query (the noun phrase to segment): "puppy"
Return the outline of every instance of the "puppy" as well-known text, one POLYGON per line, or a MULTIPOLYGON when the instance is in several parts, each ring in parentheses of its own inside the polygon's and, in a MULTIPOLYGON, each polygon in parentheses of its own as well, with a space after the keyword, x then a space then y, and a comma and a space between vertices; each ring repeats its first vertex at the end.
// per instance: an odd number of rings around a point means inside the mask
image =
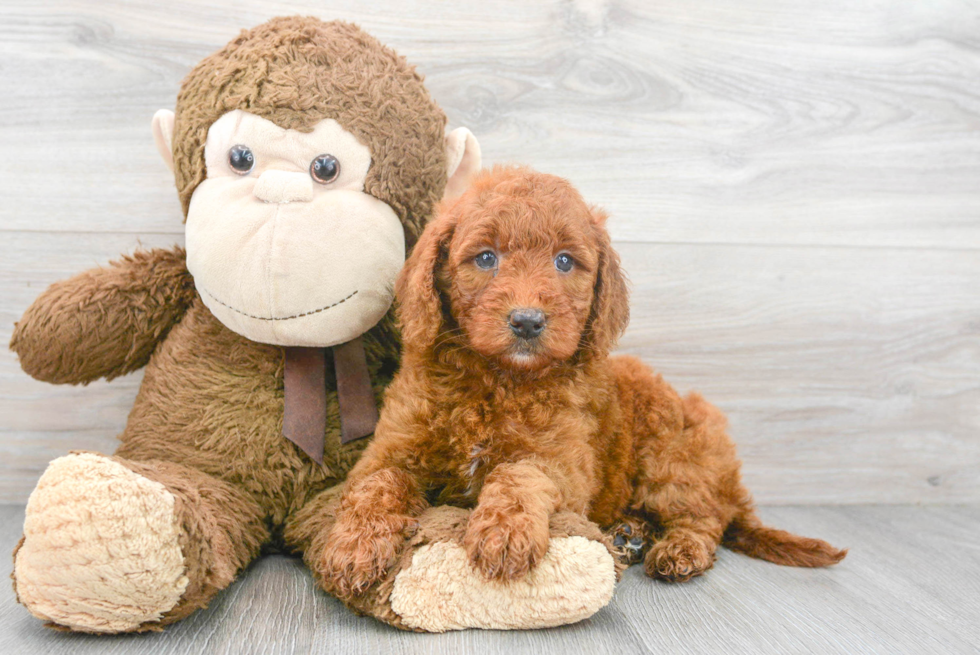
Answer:
POLYGON ((526 575, 547 552, 550 514, 566 510, 579 512, 606 529, 621 525, 635 547, 643 537, 652 540, 643 558, 646 572, 652 577, 682 582, 711 568, 718 544, 778 564, 817 567, 839 562, 846 553, 825 543, 762 526, 740 481, 739 463, 722 414, 695 393, 684 398, 636 358, 608 354, 628 322, 628 290, 600 210, 589 207, 567 180, 521 168, 497 168, 482 175, 462 197, 442 207, 413 250, 396 286, 403 343, 402 367, 388 389, 374 439, 349 476, 320 564, 320 573, 341 599, 357 595, 384 577, 415 518, 430 502, 473 508, 463 543, 473 564, 489 579, 513 579, 526 575))

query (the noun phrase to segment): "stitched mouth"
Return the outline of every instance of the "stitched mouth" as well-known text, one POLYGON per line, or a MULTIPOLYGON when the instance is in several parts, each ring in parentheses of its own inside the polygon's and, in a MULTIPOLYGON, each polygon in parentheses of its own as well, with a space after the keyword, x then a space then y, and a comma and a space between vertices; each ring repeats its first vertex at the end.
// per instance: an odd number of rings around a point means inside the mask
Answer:
POLYGON ((215 296, 209 290, 202 289, 210 298, 219 304, 243 316, 257 320, 270 321, 284 321, 312 315, 326 311, 340 305, 354 297, 359 292, 356 290, 344 298, 333 303, 316 309, 290 316, 278 317, 266 317, 253 315, 238 309, 226 303, 215 296))

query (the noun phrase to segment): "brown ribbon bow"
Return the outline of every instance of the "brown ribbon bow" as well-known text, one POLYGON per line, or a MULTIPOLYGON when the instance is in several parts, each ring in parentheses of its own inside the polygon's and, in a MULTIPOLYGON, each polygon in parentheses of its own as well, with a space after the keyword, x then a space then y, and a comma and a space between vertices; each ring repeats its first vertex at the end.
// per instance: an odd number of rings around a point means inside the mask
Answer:
MULTIPOLYGON (((283 435, 319 464, 323 463, 326 422, 326 390, 325 349, 316 347, 285 347, 283 435)), ((341 427, 341 443, 345 444, 373 433, 379 417, 370 378, 362 339, 358 337, 353 340, 333 347, 333 354, 341 427)))

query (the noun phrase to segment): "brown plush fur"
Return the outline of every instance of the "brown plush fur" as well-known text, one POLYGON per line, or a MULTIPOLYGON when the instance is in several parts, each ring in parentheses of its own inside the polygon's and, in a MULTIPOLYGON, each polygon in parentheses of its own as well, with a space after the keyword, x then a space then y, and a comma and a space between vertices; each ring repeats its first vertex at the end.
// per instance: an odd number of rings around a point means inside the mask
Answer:
POLYGON ((196 294, 193 281, 186 270, 184 249, 176 248, 170 250, 140 251, 109 267, 90 270, 48 288, 25 312, 13 334, 10 348, 20 354, 21 367, 32 377, 54 383, 86 384, 101 377, 109 379, 132 372, 146 365, 157 343, 162 340, 191 304, 196 294), (138 311, 116 310, 131 307, 138 311))
POLYGON ((404 342, 403 366, 390 386, 376 437, 348 478, 341 505, 317 569, 337 595, 352 600, 382 577, 394 561, 394 546, 429 501, 474 508, 463 540, 474 565, 489 578, 510 579, 525 575, 542 558, 548 545, 549 517, 557 511, 574 511, 605 527, 633 521, 655 538, 645 557, 646 573, 665 580, 684 581, 711 568, 718 543, 783 565, 824 566, 837 562, 846 554, 825 543, 761 527, 739 476, 739 463, 722 414, 695 393, 683 398, 636 358, 607 356, 628 321, 627 287, 599 210, 589 208, 566 181, 518 167, 486 172, 463 197, 445 207, 423 235, 401 275, 397 289, 404 342), (529 342, 516 338, 509 324, 511 310, 540 308, 547 317, 543 333, 529 342), (496 253, 498 265, 490 271, 476 266, 475 257, 488 250, 496 253), (568 253, 575 261, 571 272, 558 272, 554 262, 559 253, 568 253))
MULTIPOLYGON (((175 496, 183 535, 181 545, 191 584, 180 604, 159 623, 147 624, 141 629, 152 630, 179 619, 201 607, 259 553, 260 546, 294 548, 281 535, 286 521, 316 495, 341 482, 369 440, 341 444, 335 381, 328 373, 326 444, 322 467, 282 436, 284 349, 253 342, 232 332, 214 318, 197 295, 176 324, 153 321, 171 290, 194 284, 185 269, 170 279, 153 279, 158 287, 144 294, 145 277, 135 275, 134 267, 160 262, 160 272, 184 258, 181 249, 146 251, 55 285, 39 297, 17 325, 11 344, 25 369, 40 380, 85 383, 101 374, 111 378, 122 373, 140 343, 155 346, 114 459, 145 477, 161 483, 175 496), (114 323, 134 325, 129 332, 113 330, 114 323), (94 349, 97 355, 90 360, 83 356, 94 349), (87 363, 72 369, 74 361, 87 363)), ((378 403, 397 363, 397 341, 389 319, 363 337, 378 403)))
POLYGON ((332 118, 371 149, 372 160, 364 191, 390 205, 406 227, 406 243, 413 244, 445 188, 447 163, 443 143, 447 119, 422 84, 422 77, 402 57, 353 25, 341 21, 323 22, 314 18, 282 17, 244 32, 222 49, 202 60, 184 80, 178 97, 173 141, 176 183, 186 215, 194 189, 206 176, 204 146, 210 125, 227 112, 241 108, 285 128, 308 132, 322 119, 332 118))
MULTIPOLYGON (((320 466, 282 436, 284 348, 252 342, 228 330, 209 312, 194 289, 182 249, 145 251, 53 285, 32 304, 16 327, 10 344, 25 371, 38 379, 56 383, 86 383, 102 376, 109 379, 146 366, 144 379, 116 453, 118 461, 147 478, 162 483, 175 498, 190 586, 183 599, 160 623, 144 624, 139 630, 156 629, 202 606, 264 547, 302 549, 282 535, 286 523, 301 532, 296 512, 343 479, 369 441, 365 438, 342 446, 331 352, 327 351, 327 417, 324 462, 320 466)), ((246 32, 191 71, 178 98, 174 152, 177 181, 185 209, 196 186, 204 177, 204 142, 210 123, 229 110, 242 108, 287 128, 307 130, 324 117, 334 118, 371 148, 372 162, 365 191, 392 205, 413 241, 446 185, 445 116, 427 94, 418 75, 402 58, 350 24, 284 17, 246 32)), ((364 336, 369 369, 378 401, 398 362, 398 341, 390 315, 364 336)))

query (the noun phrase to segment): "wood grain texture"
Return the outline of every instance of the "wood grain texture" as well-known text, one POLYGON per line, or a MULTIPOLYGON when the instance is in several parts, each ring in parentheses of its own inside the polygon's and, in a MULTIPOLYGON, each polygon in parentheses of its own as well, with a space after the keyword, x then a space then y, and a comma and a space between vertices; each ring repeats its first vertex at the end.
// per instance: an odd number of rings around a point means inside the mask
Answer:
MULTIPOLYGON (((293 654, 509 653, 516 655, 558 652, 620 655, 624 653, 723 653, 755 655, 770 653, 947 653, 975 653, 980 631, 975 619, 980 609, 980 553, 975 540, 980 531, 980 506, 766 507, 763 519, 777 526, 824 538, 851 548, 848 558, 836 568, 811 570, 780 567, 722 550, 716 566, 705 576, 677 586, 647 579, 639 566, 631 568, 616 589, 612 602, 591 619, 569 627, 529 632, 464 631, 437 635, 403 633, 369 618, 356 616, 316 588, 300 560, 275 555, 261 559, 206 609, 160 633, 105 638, 58 633, 45 629, 6 591, 0 593, 0 653, 197 654, 293 654)), ((0 550, 8 551, 19 537, 23 511, 19 506, 0 506, 0 550)), ((4 560, 0 573, 8 573, 12 565, 4 560)))
MULTIPOLYGON (((144 245, 168 245, 182 239, 181 216, 172 181, 155 153, 148 123, 157 107, 172 107, 179 82, 192 65, 246 27, 275 15, 301 13, 356 21, 417 64, 454 126, 467 125, 479 136, 487 163, 517 161, 569 177, 591 202, 611 211, 611 228, 634 284, 633 322, 621 347, 644 358, 683 390, 698 388, 729 414, 745 465, 745 478, 761 503, 980 502, 980 129, 980 7, 956 0, 922 3, 779 0, 627 2, 590 1, 409 3, 282 2, 214 0, 190 2, 23 0, 0 6, 0 65, 5 83, 0 102, 0 232, 6 248, 0 263, 0 343, 7 343, 13 323, 47 284, 144 245)), ((73 447, 110 451, 132 403, 140 376, 78 388, 51 387, 28 379, 5 349, 0 357, 0 500, 23 502, 47 461, 73 447)))

